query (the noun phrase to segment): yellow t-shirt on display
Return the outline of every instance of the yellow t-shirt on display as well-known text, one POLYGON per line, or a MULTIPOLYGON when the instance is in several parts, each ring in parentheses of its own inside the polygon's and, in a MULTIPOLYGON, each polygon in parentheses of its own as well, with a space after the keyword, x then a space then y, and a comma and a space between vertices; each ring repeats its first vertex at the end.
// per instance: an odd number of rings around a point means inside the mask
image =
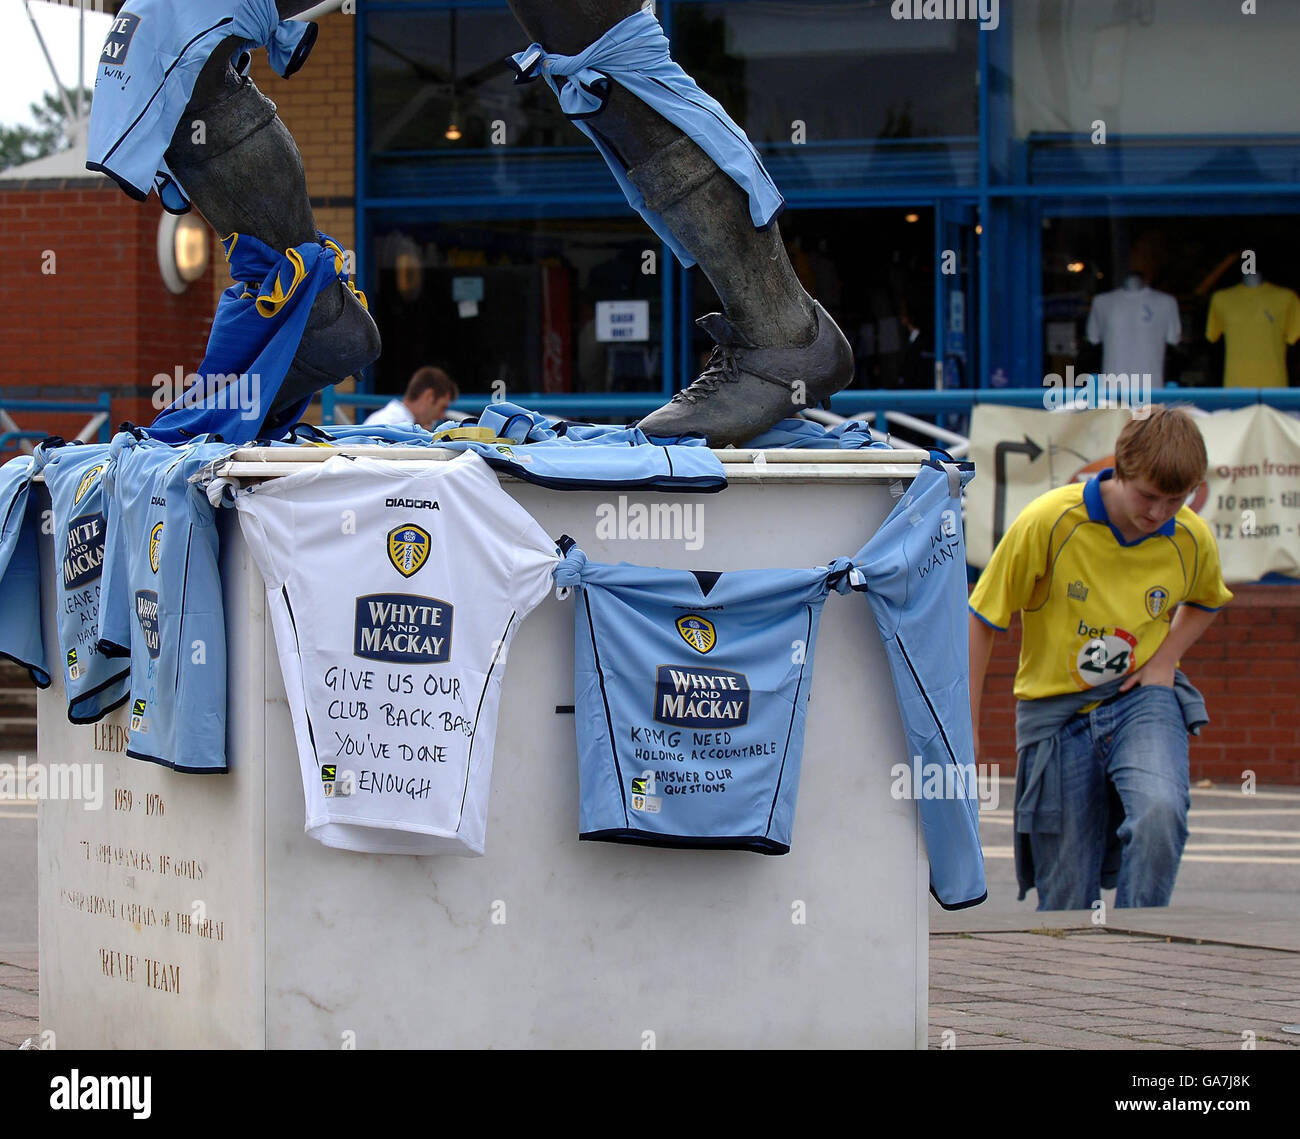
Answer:
POLYGON ((1263 282, 1253 287, 1241 284, 1213 293, 1205 333, 1211 343, 1226 335, 1224 387, 1287 387, 1286 347, 1300 339, 1300 296, 1290 289, 1263 282))
POLYGON ((1099 486, 1114 473, 1108 467, 1086 483, 1069 484, 1043 494, 1026 507, 1001 539, 970 596, 970 609, 982 622, 1005 631, 1014 612, 1021 611, 1023 633, 1013 694, 1020 699, 1034 699, 1083 691, 1134 671, 1144 665, 1166 637, 1174 608, 1184 603, 1214 612, 1233 599, 1223 581, 1217 547, 1208 525, 1185 504, 1159 531, 1127 544, 1108 518, 1099 486))

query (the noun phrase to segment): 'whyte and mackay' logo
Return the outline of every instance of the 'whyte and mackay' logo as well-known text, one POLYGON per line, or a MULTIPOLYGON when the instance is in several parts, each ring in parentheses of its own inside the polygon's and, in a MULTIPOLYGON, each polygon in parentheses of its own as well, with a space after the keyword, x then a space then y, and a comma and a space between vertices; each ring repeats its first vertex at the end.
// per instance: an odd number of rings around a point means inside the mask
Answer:
POLYGON ((657 670, 654 715, 656 721, 676 726, 692 728, 736 727, 747 724, 751 693, 747 678, 743 673, 720 670, 705 671, 685 666, 661 665, 657 670))
POLYGON ((390 562, 405 577, 410 578, 426 563, 431 547, 430 535, 421 527, 411 524, 405 524, 389 532, 387 538, 387 551, 390 562))
POLYGON ((65 554, 62 565, 63 583, 66 589, 75 589, 99 577, 102 569, 106 521, 103 512, 80 516, 72 520, 67 529, 65 554))
POLYGON ((450 659, 453 605, 436 598, 397 594, 375 594, 355 598, 354 655, 376 661, 418 664, 443 663, 450 659))
POLYGON ((687 614, 677 619, 676 624, 677 631, 687 644, 702 654, 708 653, 716 643, 716 631, 712 622, 696 614, 687 614))
POLYGON ((155 591, 141 590, 136 593, 136 611, 137 619, 143 635, 149 656, 155 660, 160 656, 160 644, 158 610, 159 612, 158 595, 155 591))
POLYGON ((122 13, 114 18, 105 41, 100 64, 120 65, 125 61, 131 42, 140 22, 141 16, 131 13, 122 13))

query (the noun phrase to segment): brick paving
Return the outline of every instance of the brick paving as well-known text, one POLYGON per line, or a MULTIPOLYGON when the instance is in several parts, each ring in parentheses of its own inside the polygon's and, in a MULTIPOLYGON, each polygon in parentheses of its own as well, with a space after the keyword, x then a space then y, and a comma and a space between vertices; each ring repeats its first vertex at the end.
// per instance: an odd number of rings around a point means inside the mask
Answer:
POLYGON ((29 1037, 39 1037, 38 1010, 38 983, 37 956, 36 952, 0 951, 0 1048, 17 1048, 29 1037))
POLYGON ((1041 1047, 1064 1049, 1241 1049, 1253 1033, 1255 1048, 1300 1048, 1300 1036, 1282 1032, 1282 1025, 1300 1025, 1300 952, 1174 941, 1161 937, 1086 929, 1056 931, 934 934, 930 938, 930 1046, 987 1049, 1041 1047))

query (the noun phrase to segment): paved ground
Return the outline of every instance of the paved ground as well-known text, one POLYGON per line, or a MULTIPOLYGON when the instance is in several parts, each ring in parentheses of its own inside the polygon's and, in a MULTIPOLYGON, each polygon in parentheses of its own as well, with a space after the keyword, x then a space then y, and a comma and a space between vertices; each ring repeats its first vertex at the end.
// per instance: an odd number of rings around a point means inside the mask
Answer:
MULTIPOLYGON (((1271 788, 1249 797, 1232 788, 1197 789, 1193 794, 1192 833, 1170 909, 1115 911, 1111 892, 1104 924, 1095 925, 1091 912, 1036 913, 1034 895, 1017 902, 1011 848, 1010 783, 998 784, 999 805, 981 816, 990 898, 974 909, 948 914, 932 903, 930 950, 930 1045, 935 1048, 1192 1049, 1300 1048, 1300 789, 1271 788)), ((35 804, 0 802, 0 1007, 0 1048, 15 1047, 37 1033, 35 804)))
POLYGON ((0 1048, 17 1047, 27 1038, 39 1035, 37 1000, 38 985, 37 956, 35 950, 0 949, 0 1048))
MULTIPOLYGON (((20 1045, 27 1038, 38 1034, 36 922, 37 911, 36 876, 36 802, 0 800, 0 864, 5 870, 0 876, 0 1048, 20 1045)), ((0 752, 0 762, 13 764, 17 756, 0 752)))
POLYGON ((930 941, 930 1046, 936 1048, 1193 1049, 1290 1048, 1300 1051, 1300 952, 1189 943, 1093 928, 1048 928, 1038 932, 933 934, 930 941), (1296 1035, 1283 1032, 1283 1025, 1294 1026, 1296 1035))
POLYGON ((997 804, 980 815, 990 897, 981 906, 948 914, 931 902, 930 977, 931 1047, 1012 1048, 1241 1048, 1252 1032, 1256 1048, 1300 1048, 1300 1035, 1283 1032, 1283 1026, 1300 1026, 1300 789, 1263 787, 1251 796, 1230 785, 1193 789, 1189 839, 1170 908, 1115 910, 1113 890, 1104 892, 1104 924, 1095 925, 1092 912, 1037 913, 1035 892, 1018 902, 1012 851, 1012 781, 996 784, 997 804))

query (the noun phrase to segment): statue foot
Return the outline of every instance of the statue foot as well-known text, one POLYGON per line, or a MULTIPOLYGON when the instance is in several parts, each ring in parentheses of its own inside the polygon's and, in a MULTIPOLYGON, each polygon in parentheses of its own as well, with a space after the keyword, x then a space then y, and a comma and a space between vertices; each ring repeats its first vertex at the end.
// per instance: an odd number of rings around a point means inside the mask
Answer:
POLYGON ((701 376, 664 405, 639 421, 637 426, 649 436, 674 436, 690 432, 706 435, 711 446, 741 445, 807 406, 814 406, 847 385, 855 375, 852 349, 834 320, 819 303, 813 302, 818 332, 812 342, 802 347, 756 347, 720 313, 709 314, 696 321, 717 343, 701 376))
POLYGON ((265 424, 268 429, 288 425, 282 422, 304 399, 353 375, 376 360, 380 353, 380 335, 374 320, 352 292, 340 282, 317 297, 293 361, 266 416, 265 424))

